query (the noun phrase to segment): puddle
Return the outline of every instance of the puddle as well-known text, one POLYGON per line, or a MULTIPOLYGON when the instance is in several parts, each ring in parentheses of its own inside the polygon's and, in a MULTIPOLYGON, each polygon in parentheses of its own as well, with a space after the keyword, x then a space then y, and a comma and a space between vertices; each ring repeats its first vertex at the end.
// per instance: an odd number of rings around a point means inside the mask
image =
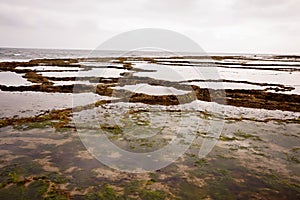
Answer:
POLYGON ((220 76, 222 79, 239 81, 245 81, 261 83, 277 84, 281 84, 289 86, 297 85, 297 83, 300 78, 300 73, 296 72, 286 72, 267 70, 242 69, 232 69, 226 68, 228 69, 220 69, 219 72, 220 76))
POLYGON ((95 68, 99 67, 103 68, 102 67, 112 66, 117 68, 121 68, 124 66, 121 64, 112 63, 113 61, 113 60, 110 62, 99 62, 93 61, 79 62, 78 64, 90 67, 95 67, 95 68))
POLYGON ((276 91, 274 90, 278 88, 275 86, 263 86, 252 84, 243 83, 225 82, 216 82, 206 81, 208 82, 202 81, 190 81, 192 82, 182 83, 184 84, 191 85, 195 85, 201 87, 199 88, 218 89, 229 89, 236 90, 234 89, 253 90, 263 90, 267 89, 267 92, 275 93, 288 94, 293 94, 300 95, 300 85, 292 85, 292 87, 296 88, 289 91, 276 91), (273 88, 275 89, 270 89, 273 88))
POLYGON ((296 65, 300 67, 300 62, 298 61, 280 61, 270 60, 272 61, 268 60, 256 60, 258 61, 253 61, 247 62, 247 64, 256 65, 280 65, 278 66, 283 65, 292 65, 290 66, 296 65))
POLYGON ((71 85, 78 84, 93 85, 95 86, 99 83, 92 83, 88 81, 51 81, 55 84, 52 86, 58 86, 71 85))
POLYGON ((191 81, 193 82, 185 83, 183 84, 194 85, 199 86, 201 88, 218 89, 260 89, 262 90, 268 87, 265 86, 265 87, 257 85, 241 83, 222 82, 201 82, 191 81))
POLYGON ((0 85, 13 86, 21 86, 28 85, 32 85, 34 84, 28 81, 22 77, 22 74, 18 74, 14 72, 0 72, 0 85))
MULTIPOLYGON (((300 94, 299 91, 298 81, 300 78, 300 72, 292 72, 278 71, 266 70, 244 69, 233 68, 207 67, 203 66, 199 67, 183 66, 168 66, 153 64, 142 64, 140 63, 135 67, 148 70, 155 70, 155 72, 140 72, 134 73, 135 76, 144 77, 149 77, 155 79, 170 81, 175 81, 200 80, 219 80, 221 79, 237 81, 245 81, 257 83, 279 84, 296 88, 297 89, 289 93, 292 94, 300 94)), ((206 88, 209 86, 209 88, 218 89, 266 89, 263 87, 247 84, 231 83, 208 83, 195 82, 198 86, 206 88)))
POLYGON ((189 93, 189 91, 178 90, 178 89, 171 87, 158 86, 154 86, 146 84, 139 84, 135 85, 126 85, 122 87, 119 86, 111 88, 116 90, 123 89, 128 90, 135 93, 143 93, 145 94, 158 96, 161 95, 181 95, 189 93))
POLYGON ((51 66, 38 66, 28 67, 24 67, 18 66, 20 67, 16 67, 16 69, 29 69, 35 71, 65 71, 63 70, 72 71, 78 71, 83 69, 79 67, 67 67, 51 66))
POLYGON ((170 66, 153 64, 149 64, 137 63, 135 67, 138 68, 148 70, 155 70, 155 72, 138 72, 133 75, 143 77, 149 77, 155 79, 170 81, 185 81, 189 80, 198 79, 204 80, 211 79, 218 80, 219 78, 218 72, 216 68, 210 67, 200 67, 182 66, 178 66, 174 65, 170 66))
POLYGON ((92 68, 92 70, 76 72, 42 72, 38 74, 41 74, 42 76, 51 77, 95 77, 112 78, 116 78, 121 77, 120 73, 128 72, 128 70, 121 69, 107 68, 92 68))
POLYGON ((270 90, 269 92, 279 93, 286 94, 293 94, 300 95, 300 85, 293 85, 294 88, 296 88, 290 91, 277 91, 277 92, 270 90))
POLYGON ((28 62, 32 59, 0 59, 0 62, 28 62))
POLYGON ((245 118, 262 120, 270 118, 281 119, 298 119, 300 116, 300 112, 295 112, 276 110, 259 109, 253 108, 238 107, 229 105, 221 105, 214 102, 209 102, 197 100, 187 104, 183 104, 178 106, 178 109, 183 110, 200 111, 204 111, 213 114, 223 114, 224 112, 224 117, 241 118, 245 118))
POLYGON ((74 106, 80 106, 92 103, 98 100, 106 100, 111 98, 105 97, 91 93, 70 94, 66 93, 54 93, 32 92, 8 92, 0 91, 0 101, 1 109, 0 118, 9 117, 7 118, 16 117, 25 117, 37 115, 45 111, 54 109, 58 109, 71 108, 74 106), (75 100, 73 104, 73 98, 76 98, 76 102, 75 100))

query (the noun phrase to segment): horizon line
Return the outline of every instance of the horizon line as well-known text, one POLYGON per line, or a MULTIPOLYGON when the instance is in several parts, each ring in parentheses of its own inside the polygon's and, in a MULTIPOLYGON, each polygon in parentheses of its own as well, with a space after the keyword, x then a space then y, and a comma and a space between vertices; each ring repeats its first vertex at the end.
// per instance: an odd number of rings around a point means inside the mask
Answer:
MULTIPOLYGON (((257 53, 251 52, 204 52, 190 52, 187 51, 183 52, 175 52, 178 53, 201 53, 210 55, 211 54, 224 54, 233 55, 237 54, 260 55, 289 55, 296 56, 300 55, 300 53, 274 53, 276 52, 270 53, 272 52, 268 53, 258 52, 257 53)), ((46 50, 63 50, 82 51, 98 51, 96 50, 98 49, 80 48, 62 48, 36 47, 18 47, 4 46, 0 46, 0 49, 27 49, 46 50)), ((98 50, 99 51, 129 51, 127 50, 116 50, 114 49, 110 50, 106 49, 108 50, 98 50)), ((158 52, 160 51, 155 51, 158 52)), ((153 52, 155 52, 154 50, 153 52)))

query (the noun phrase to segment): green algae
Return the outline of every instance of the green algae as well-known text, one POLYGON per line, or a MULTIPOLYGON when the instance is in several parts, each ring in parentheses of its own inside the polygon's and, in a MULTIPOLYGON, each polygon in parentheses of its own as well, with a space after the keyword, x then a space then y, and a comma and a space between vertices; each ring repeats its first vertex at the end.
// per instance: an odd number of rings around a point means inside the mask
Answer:
POLYGON ((237 137, 229 137, 221 135, 219 138, 220 141, 224 141, 225 142, 239 140, 237 137))
POLYGON ((162 200, 166 199, 166 195, 163 191, 159 191, 149 190, 144 189, 140 191, 140 196, 142 200, 162 200))
POLYGON ((232 133, 237 137, 245 139, 251 139, 257 141, 262 141, 259 137, 252 134, 249 134, 241 131, 237 131, 237 132, 232 133))

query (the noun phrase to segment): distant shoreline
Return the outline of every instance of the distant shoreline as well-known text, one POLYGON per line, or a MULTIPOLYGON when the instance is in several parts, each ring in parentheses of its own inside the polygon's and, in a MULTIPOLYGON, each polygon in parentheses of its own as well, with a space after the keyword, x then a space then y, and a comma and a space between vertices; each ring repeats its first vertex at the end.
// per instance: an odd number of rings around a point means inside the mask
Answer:
MULTIPOLYGON (((300 56, 300 53, 264 53, 260 52, 256 53, 246 52, 205 52, 205 54, 210 56, 217 55, 217 56, 224 55, 257 55, 261 56, 270 55, 283 55, 296 56, 300 56)), ((0 51, 2 49, 6 49, 25 50, 39 50, 46 51, 44 50, 55 51, 53 50, 60 51, 76 51, 81 52, 83 51, 88 52, 95 51, 95 49, 91 49, 85 48, 87 49, 73 48, 51 48, 33 47, 9 47, 3 46, 5 47, 0 47, 0 51)), ((127 50, 102 50, 100 51, 115 52, 127 52, 127 50)), ((176 52, 174 53, 185 54, 185 53, 192 54, 200 54, 196 52, 176 52)))

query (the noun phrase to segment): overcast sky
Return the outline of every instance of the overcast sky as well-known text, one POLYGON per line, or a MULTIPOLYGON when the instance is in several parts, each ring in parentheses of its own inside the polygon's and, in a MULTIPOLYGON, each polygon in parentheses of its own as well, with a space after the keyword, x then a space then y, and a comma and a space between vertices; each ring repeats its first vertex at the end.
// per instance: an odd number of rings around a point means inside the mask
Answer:
POLYGON ((180 0, 54 0, 0 0, 0 46, 5 47, 65 48, 88 49, 93 49, 111 37, 120 33, 140 28, 163 28, 178 32, 187 36, 196 42, 207 52, 242 53, 281 53, 300 54, 300 0, 180 0))

